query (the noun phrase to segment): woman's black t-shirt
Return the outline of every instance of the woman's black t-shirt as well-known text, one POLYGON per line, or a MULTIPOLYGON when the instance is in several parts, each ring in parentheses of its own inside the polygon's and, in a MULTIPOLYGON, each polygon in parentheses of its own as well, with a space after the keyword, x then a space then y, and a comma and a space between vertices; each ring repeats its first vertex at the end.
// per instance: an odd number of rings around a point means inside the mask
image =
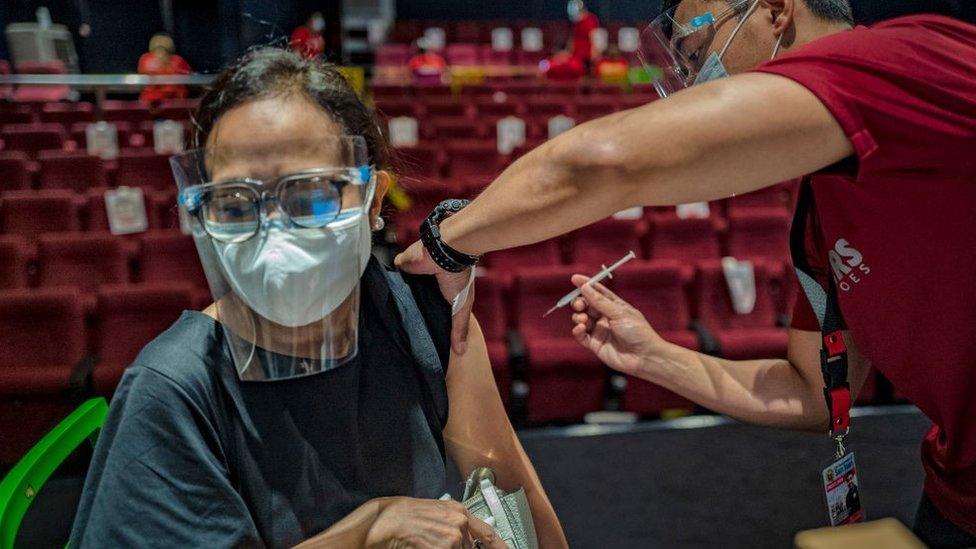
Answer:
MULTIPOLYGON (((441 378, 432 383, 419 373, 382 266, 373 258, 363 276, 358 357, 343 366, 307 377, 271 382, 243 382, 238 379, 221 327, 209 316, 189 311, 141 352, 117 389, 89 471, 69 545, 75 547, 127 547, 159 544, 184 547, 291 546, 323 531, 371 498, 397 495, 437 499, 447 490, 442 429, 447 420, 435 411, 446 410, 446 386, 441 378)), ((445 370, 450 352, 450 308, 429 277, 405 277, 423 317, 405 321, 425 321, 445 370)))

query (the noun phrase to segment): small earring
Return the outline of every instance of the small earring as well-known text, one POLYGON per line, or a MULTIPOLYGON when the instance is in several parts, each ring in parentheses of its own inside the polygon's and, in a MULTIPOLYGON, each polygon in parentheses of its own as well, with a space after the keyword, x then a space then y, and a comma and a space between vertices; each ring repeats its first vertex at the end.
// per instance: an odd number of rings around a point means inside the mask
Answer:
POLYGON ((377 217, 372 224, 372 229, 377 232, 382 231, 385 227, 385 220, 381 217, 377 217))

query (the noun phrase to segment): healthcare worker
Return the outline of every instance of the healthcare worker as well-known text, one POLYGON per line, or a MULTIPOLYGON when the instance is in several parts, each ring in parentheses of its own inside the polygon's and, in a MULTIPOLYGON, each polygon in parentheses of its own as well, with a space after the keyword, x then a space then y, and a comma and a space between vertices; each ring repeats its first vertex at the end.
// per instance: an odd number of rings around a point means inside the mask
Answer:
POLYGON ((462 357, 450 353, 451 305, 443 300, 433 279, 390 272, 371 256, 371 231, 384 228, 379 213, 391 179, 388 154, 374 118, 336 68, 283 49, 265 48, 248 53, 218 76, 196 114, 198 149, 173 158, 173 170, 215 303, 201 312, 189 311, 143 350, 121 380, 94 453, 70 541, 70 547, 288 547, 307 540, 326 547, 506 547, 500 537, 457 502, 438 500, 448 491, 445 462, 449 455, 465 475, 481 465, 494 469, 496 484, 508 492, 524 486, 541 547, 566 546, 560 524, 507 418, 493 380, 483 337, 475 330, 470 351, 462 357))
MULTIPOLYGON (((793 250, 802 287, 791 325, 788 359, 735 362, 690 351, 662 341, 637 311, 609 293, 587 287, 575 310, 573 335, 611 367, 649 380, 723 414, 755 424, 830 432, 841 440, 849 427, 847 409, 873 365, 934 422, 921 447, 926 484, 915 529, 930 545, 976 546, 976 304, 976 233, 972 212, 976 197, 976 27, 944 16, 918 15, 884 21, 869 28, 853 26, 847 0, 683 0, 669 7, 644 33, 641 52, 647 62, 664 68, 665 77, 655 82, 663 100, 578 126, 517 160, 465 209, 450 216, 439 215, 425 222, 422 238, 397 259, 402 270, 437 274, 444 296, 454 296, 468 283, 465 268, 486 252, 538 242, 580 228, 628 207, 670 205, 727 198, 805 176, 799 219, 794 223, 793 250)), ((455 317, 454 345, 464 351, 464 316, 455 317)))

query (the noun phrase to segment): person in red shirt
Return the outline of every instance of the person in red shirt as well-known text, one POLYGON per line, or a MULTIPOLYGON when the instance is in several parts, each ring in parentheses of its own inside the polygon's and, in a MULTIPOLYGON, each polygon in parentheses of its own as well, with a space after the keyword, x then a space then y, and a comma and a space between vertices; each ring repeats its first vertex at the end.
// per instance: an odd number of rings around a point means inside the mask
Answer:
MULTIPOLYGON (((855 398, 873 365, 934 423, 921 447, 925 486, 914 530, 927 545, 945 547, 976 547, 976 351, 971 327, 976 326, 976 235, 971 214, 976 195, 976 26, 943 16, 919 15, 887 20, 870 27, 854 27, 847 0, 677 0, 655 23, 656 38, 642 56, 665 69, 655 85, 664 99, 577 126, 520 158, 464 209, 440 221, 437 237, 412 244, 396 261, 402 271, 437 275, 444 296, 452 300, 468 283, 468 266, 484 253, 529 244, 567 233, 633 206, 661 206, 729 198, 803 176, 806 216, 795 223, 794 258, 808 265, 794 312, 787 357, 735 361, 691 351, 664 341, 638 311, 605 288, 585 286, 586 276, 572 277, 584 297, 573 302, 572 335, 611 368, 650 381, 716 411, 756 425, 822 431, 845 425, 844 381, 849 382, 848 402, 855 398), (845 347, 848 367, 827 408, 820 354, 838 358, 845 347), (825 323, 840 332, 821 333, 821 312, 825 323)), ((458 306, 452 338, 456 352, 464 352, 471 298, 458 306)))
POLYGON ((541 69, 544 75, 548 80, 557 81, 575 81, 581 79, 585 74, 585 70, 583 62, 572 54, 566 44, 561 47, 556 49, 552 56, 543 61, 541 65, 541 69))
MULTIPOLYGON (((191 67, 183 58, 175 53, 175 46, 171 37, 163 33, 158 33, 151 38, 148 52, 143 54, 138 61, 138 73, 148 75, 186 75, 191 73, 191 67)), ((188 91, 186 87, 181 85, 154 85, 145 87, 140 94, 140 101, 154 103, 166 99, 179 99, 187 97, 188 91)))
POLYGON ((426 50, 424 47, 418 45, 417 52, 408 62, 408 66, 415 82, 422 84, 439 84, 443 82, 445 72, 447 68, 447 64, 444 58, 440 54, 426 50))
POLYGON ((325 48, 325 40, 323 36, 323 32, 325 28, 325 20, 323 15, 319 12, 313 12, 304 24, 296 28, 291 35, 290 46, 292 50, 298 53, 307 59, 316 59, 323 55, 325 48))
POLYGON ((570 0, 568 7, 569 18, 574 24, 572 47, 572 55, 582 63, 585 67, 589 67, 596 54, 593 50, 592 32, 599 28, 600 24, 597 16, 588 11, 582 0, 570 0))

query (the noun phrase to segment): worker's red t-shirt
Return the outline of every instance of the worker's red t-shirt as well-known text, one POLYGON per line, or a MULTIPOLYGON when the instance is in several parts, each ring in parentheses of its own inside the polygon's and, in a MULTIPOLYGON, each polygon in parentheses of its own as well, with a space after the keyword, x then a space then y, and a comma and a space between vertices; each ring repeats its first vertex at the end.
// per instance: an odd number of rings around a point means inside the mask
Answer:
MULTIPOLYGON (((976 535, 976 26, 940 16, 921 15, 895 19, 826 37, 760 66, 757 71, 785 76, 803 85, 818 97, 842 127, 856 151, 856 158, 811 176, 818 218, 818 231, 808 237, 811 265, 819 265, 825 283, 828 272, 835 276, 843 318, 859 349, 893 384, 897 391, 915 403, 934 423, 921 448, 928 496, 948 519, 976 535)), ((802 330, 820 330, 806 298, 800 293, 792 325, 802 330)))
MULTIPOLYGON (((164 63, 155 53, 149 52, 142 55, 138 62, 138 73, 155 76, 184 75, 190 74, 191 70, 190 66, 180 55, 170 54, 164 63)), ((177 99, 187 97, 188 91, 186 87, 181 85, 155 85, 145 87, 140 95, 140 100, 146 102, 154 102, 166 99, 177 99)))
POLYGON ((290 40, 290 46, 292 50, 298 53, 307 59, 315 59, 321 56, 325 50, 325 41, 323 35, 310 28, 306 24, 298 27, 294 30, 290 40))
POLYGON ((599 19, 593 14, 588 12, 576 23, 574 28, 573 49, 573 56, 581 61, 585 61, 591 59, 592 53, 592 42, 591 33, 599 27, 599 19))

